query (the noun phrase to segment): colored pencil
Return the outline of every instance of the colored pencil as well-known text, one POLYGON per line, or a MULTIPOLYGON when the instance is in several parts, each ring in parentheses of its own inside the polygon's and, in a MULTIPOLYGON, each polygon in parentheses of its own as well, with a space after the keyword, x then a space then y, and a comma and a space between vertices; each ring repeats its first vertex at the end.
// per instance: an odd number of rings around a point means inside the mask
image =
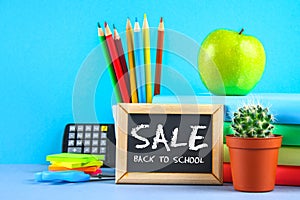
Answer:
POLYGON ((162 62, 163 47, 164 41, 164 24, 163 19, 161 16, 160 22, 158 28, 158 33, 157 46, 156 59, 156 63, 155 80, 154 95, 156 95, 160 94, 160 84, 161 80, 162 62))
POLYGON ((120 90, 121 96, 124 103, 130 103, 130 99, 126 84, 122 68, 121 63, 119 59, 118 54, 113 37, 112 38, 112 33, 107 23, 105 21, 105 33, 107 46, 109 50, 110 55, 112 60, 113 65, 116 76, 120 90))
POLYGON ((137 81, 138 95, 138 99, 140 103, 146 103, 146 98, 145 85, 144 87, 145 82, 144 65, 143 55, 142 42, 142 38, 140 26, 138 22, 137 18, 135 19, 134 30, 134 38, 135 56, 135 60, 136 70, 137 78, 136 76, 137 81))
POLYGON ((105 36, 103 31, 99 23, 98 24, 98 35, 100 42, 101 47, 104 55, 105 60, 108 66, 108 70, 112 84, 116 99, 116 102, 119 103, 121 102, 121 99, 119 87, 118 88, 117 82, 116 75, 115 75, 111 59, 107 46, 105 36))
POLYGON ((115 26, 113 24, 114 34, 114 39, 118 54, 120 62, 121 62, 122 69, 126 83, 127 89, 130 95, 130 89, 129 74, 125 57, 121 39, 119 34, 115 26))
POLYGON ((136 81, 135 62, 134 52, 133 39, 133 32, 130 20, 128 19, 127 18, 126 29, 127 46, 128 50, 128 60, 130 72, 130 81, 131 95, 132 103, 138 103, 138 98, 136 81))
POLYGON ((152 92, 151 73, 151 65, 150 46, 150 36, 149 25, 148 23, 146 14, 144 14, 144 18, 142 30, 143 34, 144 53, 145 72, 146 88, 146 101, 147 103, 151 103, 152 101, 152 92))

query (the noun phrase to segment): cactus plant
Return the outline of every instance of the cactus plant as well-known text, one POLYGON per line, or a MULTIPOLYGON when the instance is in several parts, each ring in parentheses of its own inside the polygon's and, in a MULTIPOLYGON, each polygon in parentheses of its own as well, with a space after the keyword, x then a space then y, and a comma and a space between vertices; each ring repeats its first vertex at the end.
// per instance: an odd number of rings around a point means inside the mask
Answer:
POLYGON ((238 108, 239 109, 235 112, 234 112, 232 120, 231 127, 233 129, 235 137, 241 137, 245 138, 249 137, 254 138, 264 138, 271 137, 272 135, 272 131, 274 127, 271 123, 275 120, 274 119, 273 115, 269 113, 269 109, 265 108, 258 104, 257 105, 253 104, 249 105, 246 105, 242 107, 238 108))

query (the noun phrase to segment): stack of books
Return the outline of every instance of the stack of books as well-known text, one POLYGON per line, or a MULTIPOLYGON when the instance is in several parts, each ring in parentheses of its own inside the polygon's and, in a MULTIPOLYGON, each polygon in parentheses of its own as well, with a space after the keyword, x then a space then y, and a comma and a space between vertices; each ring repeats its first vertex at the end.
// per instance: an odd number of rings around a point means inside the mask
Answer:
POLYGON ((283 136, 282 146, 279 151, 278 165, 276 179, 276 185, 283 185, 300 186, 300 118, 300 94, 267 93, 263 94, 252 94, 245 96, 213 96, 208 94, 204 94, 197 96, 155 96, 153 99, 153 103, 170 103, 193 104, 224 104, 224 149, 224 182, 232 182, 229 153, 227 146, 226 147, 225 135, 234 133, 230 127, 232 113, 237 110, 238 107, 243 106, 243 104, 252 103, 259 103, 269 108, 270 112, 275 116, 275 123, 274 121, 275 128, 272 134, 279 134, 283 136))

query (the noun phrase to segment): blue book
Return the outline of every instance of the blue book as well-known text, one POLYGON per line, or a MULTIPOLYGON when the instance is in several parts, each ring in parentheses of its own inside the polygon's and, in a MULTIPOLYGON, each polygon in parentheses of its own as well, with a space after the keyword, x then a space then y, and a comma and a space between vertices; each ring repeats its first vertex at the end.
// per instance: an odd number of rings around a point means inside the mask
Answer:
POLYGON ((275 119, 274 123, 281 124, 300 124, 300 94, 282 93, 264 93, 250 94, 246 96, 216 96, 209 94, 204 93, 196 96, 168 96, 158 95, 153 97, 153 103, 176 104, 180 103, 183 104, 221 104, 225 105, 224 110, 224 121, 230 121, 234 111, 235 111, 240 107, 246 104, 251 103, 260 104, 264 106, 269 108, 270 112, 274 115, 275 119))

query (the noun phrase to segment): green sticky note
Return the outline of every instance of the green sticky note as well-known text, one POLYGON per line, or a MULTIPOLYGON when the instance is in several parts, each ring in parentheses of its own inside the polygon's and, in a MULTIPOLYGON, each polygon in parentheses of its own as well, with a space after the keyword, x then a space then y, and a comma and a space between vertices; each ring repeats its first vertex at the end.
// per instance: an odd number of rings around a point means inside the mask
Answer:
POLYGON ((47 161, 54 162, 77 162, 86 163, 94 161, 102 160, 101 157, 101 155, 81 154, 67 153, 59 153, 61 154, 56 154, 48 155, 46 158, 47 161))

